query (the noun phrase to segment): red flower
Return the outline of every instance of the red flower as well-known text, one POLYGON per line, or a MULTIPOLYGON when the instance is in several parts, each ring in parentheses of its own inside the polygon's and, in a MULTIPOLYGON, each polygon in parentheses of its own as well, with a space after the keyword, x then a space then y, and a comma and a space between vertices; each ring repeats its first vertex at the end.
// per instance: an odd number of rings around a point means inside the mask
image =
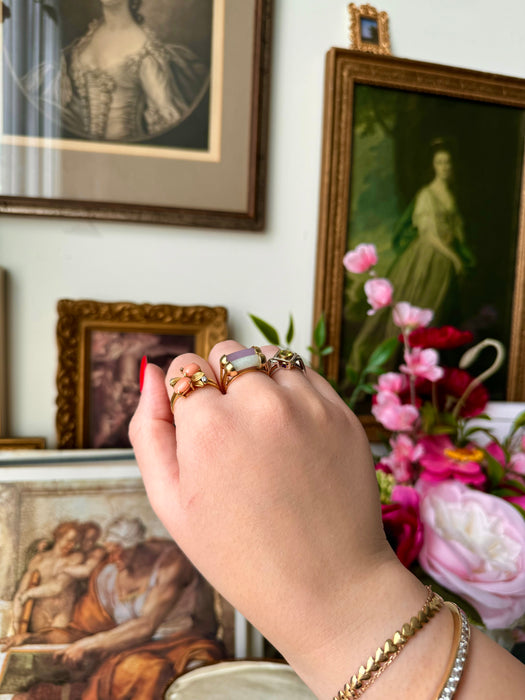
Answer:
POLYGON ((392 503, 381 506, 383 523, 387 537, 400 561, 407 567, 415 561, 423 544, 423 528, 419 515, 419 498, 417 492, 412 487, 396 486, 392 493, 392 503))
POLYGON ((452 326, 418 328, 411 332, 408 339, 410 347, 416 347, 442 349, 449 349, 456 348, 469 343, 473 341, 473 334, 469 331, 462 331, 452 326))
MULTIPOLYGON (((439 411, 451 410, 463 394, 473 379, 469 373, 463 370, 454 368, 444 368, 444 376, 433 385, 439 411)), ((461 417, 469 418, 481 414, 484 410, 489 398, 488 393, 484 385, 480 384, 474 388, 467 398, 460 412, 461 417)), ((432 383, 426 381, 416 384, 416 393, 425 400, 431 400, 433 395, 432 383)))

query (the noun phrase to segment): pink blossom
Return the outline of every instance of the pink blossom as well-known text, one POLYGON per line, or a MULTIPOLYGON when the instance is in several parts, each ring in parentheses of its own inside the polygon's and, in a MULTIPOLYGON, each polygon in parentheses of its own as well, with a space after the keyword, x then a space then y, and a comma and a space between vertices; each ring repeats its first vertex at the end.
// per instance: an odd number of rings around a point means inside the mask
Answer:
POLYGON ((389 455, 381 458, 380 463, 389 467, 397 482, 406 482, 412 479, 414 472, 413 464, 417 462, 424 452, 422 445, 416 445, 406 434, 400 434, 390 438, 390 445, 392 449, 389 455))
POLYGON ((356 273, 361 273, 366 272, 377 263, 378 258, 375 246, 372 244, 360 244, 355 249, 346 253, 343 259, 344 266, 349 272, 356 273))
POLYGON ((372 308, 367 313, 368 315, 372 315, 378 310, 390 305, 392 301, 393 289, 392 284, 386 279, 380 278, 378 279, 370 279, 364 284, 364 289, 368 302, 372 308))
POLYGON ((444 370, 438 366, 439 356, 437 352, 433 349, 427 349, 415 348, 404 352, 405 365, 400 365, 401 371, 410 375, 426 379, 433 382, 443 378, 444 370))
POLYGON ((399 397, 389 391, 384 392, 379 392, 376 396, 376 402, 372 408, 372 413, 379 422, 387 429, 393 431, 406 431, 411 430, 419 416, 418 410, 413 406, 409 404, 401 404, 399 397))
POLYGON ((411 331, 417 328, 428 326, 432 319, 434 314, 432 310, 428 309, 423 309, 413 306, 407 302, 398 302, 393 309, 393 323, 405 331, 411 331))
POLYGON ((394 372, 386 372, 378 376, 378 387, 379 391, 388 391, 395 394, 399 394, 407 390, 408 386, 408 380, 406 376, 402 374, 394 372))
POLYGON ((525 612, 525 520, 513 507, 502 499, 480 491, 474 490, 455 480, 449 480, 426 488, 422 495, 420 505, 420 517, 423 524, 425 537, 418 559, 423 569, 441 585, 465 599, 477 610, 487 628, 491 629, 511 627, 525 612))
POLYGON ((485 482, 485 477, 480 464, 484 456, 483 452, 473 444, 463 448, 457 448, 447 435, 428 435, 420 439, 419 444, 425 453, 418 460, 422 468, 421 479, 430 482, 438 482, 452 478, 467 484, 471 484, 475 486, 483 486, 485 482))
POLYGON ((497 461, 503 466, 507 465, 506 464, 506 458, 505 453, 502 447, 498 442, 492 441, 485 447, 486 451, 497 461))
POLYGON ((388 538, 401 562, 408 568, 417 558, 423 542, 423 528, 419 516, 419 496, 413 487, 397 486, 393 490, 390 504, 382 505, 382 516, 384 528, 388 538))
POLYGON ((509 468, 514 472, 522 476, 525 476, 525 453, 520 452, 511 456, 509 464, 509 468))

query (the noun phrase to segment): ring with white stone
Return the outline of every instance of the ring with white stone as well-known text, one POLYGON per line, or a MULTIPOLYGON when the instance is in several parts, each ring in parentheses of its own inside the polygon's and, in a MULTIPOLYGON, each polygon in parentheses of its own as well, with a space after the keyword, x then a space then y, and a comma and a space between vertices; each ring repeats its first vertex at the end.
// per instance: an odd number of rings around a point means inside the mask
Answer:
POLYGON ((173 413, 174 405, 178 398, 185 397, 191 392, 198 388, 212 386, 219 389, 218 384, 213 380, 208 378, 197 363, 190 363, 188 366, 179 368, 183 376, 171 378, 169 382, 171 387, 176 387, 170 401, 170 406, 173 413))
POLYGON ((305 363, 300 355, 288 349, 279 349, 268 361, 268 371, 271 377, 274 372, 280 369, 299 369, 305 372, 305 363))
POLYGON ((226 392, 231 382, 246 372, 263 370, 262 371, 267 372, 267 361, 265 356, 259 347, 255 346, 223 355, 220 359, 220 374, 219 381, 223 392, 226 392))

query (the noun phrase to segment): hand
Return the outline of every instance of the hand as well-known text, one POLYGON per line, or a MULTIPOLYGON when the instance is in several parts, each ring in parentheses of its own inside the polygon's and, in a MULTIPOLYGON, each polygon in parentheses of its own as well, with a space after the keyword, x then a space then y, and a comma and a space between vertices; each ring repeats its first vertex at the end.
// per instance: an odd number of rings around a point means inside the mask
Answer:
POLYGON ((80 667, 83 663, 86 655, 94 650, 93 640, 89 637, 84 637, 68 646, 66 649, 56 652, 54 656, 55 659, 62 662, 68 667, 73 669, 80 667))
POLYGON ((11 648, 23 645, 25 641, 29 636, 27 633, 17 633, 13 635, 0 638, 0 651, 5 652, 11 648))
MULTIPOLYGON (((359 611, 363 595, 371 595, 367 580, 376 578, 379 568, 395 559, 386 542, 381 522, 377 484, 368 442, 360 423, 328 383, 315 372, 281 369, 271 377, 259 371, 247 373, 233 381, 225 395, 213 387, 199 388, 174 403, 176 430, 168 401, 173 392, 168 379, 181 375, 180 368, 196 361, 209 378, 218 379, 220 356, 243 347, 231 341, 216 345, 207 361, 189 353, 174 360, 166 377, 155 365, 147 366, 141 400, 130 427, 130 436, 151 503, 172 536, 209 581, 285 653, 289 649, 319 648, 332 633, 332 622, 340 626, 344 608, 359 611), (316 635, 305 633, 315 627, 316 635)), ((275 348, 262 348, 271 357, 275 348)))

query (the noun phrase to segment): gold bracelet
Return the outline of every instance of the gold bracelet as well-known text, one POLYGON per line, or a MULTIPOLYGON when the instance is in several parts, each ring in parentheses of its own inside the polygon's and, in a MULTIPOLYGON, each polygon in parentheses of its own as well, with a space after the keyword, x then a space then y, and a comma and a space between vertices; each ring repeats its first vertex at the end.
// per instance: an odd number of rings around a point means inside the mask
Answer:
POLYGON ((370 656, 366 664, 361 666, 358 671, 332 700, 352 700, 361 696, 393 661, 402 650, 411 637, 443 607, 443 599, 427 586, 428 595, 425 603, 416 616, 412 617, 409 623, 405 623, 393 636, 386 641, 382 648, 378 648, 374 656, 370 656))
POLYGON ((447 601, 445 604, 452 612, 454 619, 454 635, 452 647, 447 665, 447 670, 440 684, 440 690, 433 700, 451 700, 454 695, 461 678, 467 656, 470 637, 470 626, 465 614, 456 604, 447 601))

